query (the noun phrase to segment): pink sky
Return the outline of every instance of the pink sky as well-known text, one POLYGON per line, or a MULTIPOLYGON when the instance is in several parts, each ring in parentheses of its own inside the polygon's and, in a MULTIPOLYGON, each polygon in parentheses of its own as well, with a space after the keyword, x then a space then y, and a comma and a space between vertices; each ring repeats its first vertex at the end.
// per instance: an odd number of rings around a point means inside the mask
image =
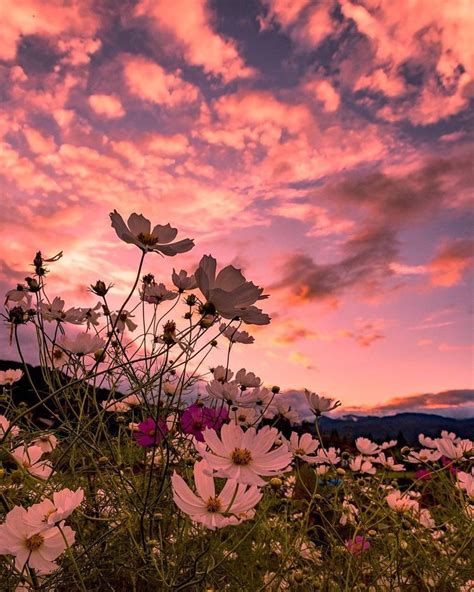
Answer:
MULTIPOLYGON (((180 237, 194 237, 197 246, 189 253, 167 261, 149 256, 147 270, 164 280, 173 266, 193 271, 202 254, 213 253, 221 266, 232 263, 271 295, 263 307, 274 319, 269 327, 249 329, 257 343, 236 349, 233 368, 243 366, 284 389, 308 388, 342 400, 346 408, 417 409, 473 411, 472 320, 473 282, 472 138, 468 133, 473 94, 473 12, 467 0, 360 0, 246 0, 242 2, 194 0, 141 0, 137 2, 5 0, 0 4, 0 154, 1 212, 0 287, 5 291, 24 279, 36 249, 49 256, 63 249, 65 254, 51 276, 48 292, 62 296, 72 306, 96 303, 85 287, 100 278, 125 292, 140 254, 135 247, 118 242, 107 215, 115 208, 126 217, 135 210, 155 222, 179 227, 180 237)), ((15 356, 6 344, 6 326, 0 344, 4 360, 15 356)))

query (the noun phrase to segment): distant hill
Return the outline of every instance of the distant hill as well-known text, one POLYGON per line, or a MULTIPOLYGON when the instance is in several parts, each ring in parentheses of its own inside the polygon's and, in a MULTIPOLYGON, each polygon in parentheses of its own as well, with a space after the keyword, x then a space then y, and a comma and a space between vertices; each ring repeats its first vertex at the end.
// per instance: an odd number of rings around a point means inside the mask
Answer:
MULTIPOLYGON (((395 415, 383 416, 348 415, 337 418, 322 416, 320 420, 320 429, 330 442, 336 444, 345 442, 349 443, 359 436, 369 437, 377 441, 392 439, 397 439, 400 445, 407 444, 414 445, 418 443, 418 434, 422 433, 427 436, 434 437, 439 436, 442 430, 452 431, 460 437, 474 439, 474 418, 458 419, 423 413, 400 413, 395 415)), ((16 403, 23 401, 30 405, 37 402, 37 398, 28 381, 27 376, 23 376, 19 382, 15 383, 14 398, 16 403)), ((30 374, 40 394, 46 394, 48 390, 42 375, 41 368, 28 366, 30 374)), ((0 370, 23 367, 21 363, 0 360, 0 370)), ((314 423, 304 422, 297 430, 314 433, 314 423)), ((104 389, 99 389, 96 396, 99 401, 107 398, 108 391, 104 389)), ((285 433, 289 431, 289 426, 277 425, 285 433)), ((48 416, 47 410, 43 409, 36 415, 48 416)))
MULTIPOLYGON (((377 441, 400 438, 401 433, 406 443, 412 445, 418 443, 418 435, 422 433, 427 436, 438 437, 442 430, 452 431, 461 437, 474 439, 474 418, 458 419, 423 413, 411 413, 407 412, 389 416, 370 416, 352 415, 335 418, 323 416, 320 421, 320 428, 325 435, 329 435, 334 431, 349 441, 360 436, 370 437, 377 441)), ((312 432, 314 427, 309 423, 302 424, 312 432)))

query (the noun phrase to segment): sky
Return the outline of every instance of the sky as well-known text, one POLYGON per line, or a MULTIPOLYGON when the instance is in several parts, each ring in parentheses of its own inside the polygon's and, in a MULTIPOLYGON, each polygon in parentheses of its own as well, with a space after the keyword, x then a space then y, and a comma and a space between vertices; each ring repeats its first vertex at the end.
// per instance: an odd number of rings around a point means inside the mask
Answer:
MULTIPOLYGON (((96 303, 86 287, 100 278, 111 283, 119 296, 130 286, 140 254, 137 248, 118 241, 107 214, 115 208, 125 217, 135 211, 160 224, 170 223, 179 229, 178 238, 195 238, 196 248, 171 260, 148 256, 145 270, 168 283, 172 267, 193 271, 203 254, 213 254, 221 267, 232 263, 271 297, 262 306, 273 318, 269 327, 247 327, 256 344, 236 347, 233 368, 244 367, 283 389, 309 389, 343 401, 345 411, 392 412, 418 410, 461 416, 474 415, 472 304, 473 300, 472 107, 474 92, 474 12, 469 0, 271 0, 3 0, 0 4, 0 289, 4 292, 23 280, 36 250, 48 255, 65 251, 48 280, 49 294, 62 296, 71 307, 96 303)), ((5 326, 0 329, 1 359, 14 359, 5 326)))

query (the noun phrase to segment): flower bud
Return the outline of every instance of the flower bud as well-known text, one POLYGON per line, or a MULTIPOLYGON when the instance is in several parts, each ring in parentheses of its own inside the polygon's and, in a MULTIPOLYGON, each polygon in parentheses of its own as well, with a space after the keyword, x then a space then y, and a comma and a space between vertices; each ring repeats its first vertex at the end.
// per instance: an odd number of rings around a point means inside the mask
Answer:
POLYGON ((278 386, 273 386, 271 390, 273 392, 271 393, 278 394, 280 391, 280 387, 278 386))
POLYGON ((4 468, 0 468, 0 479, 4 478, 6 474, 6 470, 4 468))
POLYGON ((37 292, 40 290, 40 286, 37 280, 33 278, 29 277, 26 277, 25 280, 27 283, 30 292, 37 292))
POLYGON ((192 313, 190 312, 186 312, 184 315, 184 319, 188 320, 192 318, 192 313))
POLYGON ((368 535, 372 537, 376 536, 377 532, 376 530, 372 529, 370 529, 367 533, 368 535))
POLYGON ((336 473, 339 475, 343 476, 347 473, 346 472, 342 467, 341 469, 340 467, 336 469, 336 473))
POLYGON ((298 570, 293 573, 293 580, 298 584, 303 582, 304 580, 304 574, 302 571, 298 570))
POLYGON ((401 450, 401 453, 404 455, 409 453, 410 452, 410 448, 408 446, 404 446, 401 450))
POLYGON ((281 479, 277 477, 273 477, 269 482, 271 486, 273 489, 277 489, 281 487, 283 483, 282 479, 281 479))
POLYGON ((90 290, 97 295, 101 297, 104 297, 107 293, 110 288, 110 284, 108 288, 105 283, 104 281, 98 280, 95 284, 90 286, 90 290))

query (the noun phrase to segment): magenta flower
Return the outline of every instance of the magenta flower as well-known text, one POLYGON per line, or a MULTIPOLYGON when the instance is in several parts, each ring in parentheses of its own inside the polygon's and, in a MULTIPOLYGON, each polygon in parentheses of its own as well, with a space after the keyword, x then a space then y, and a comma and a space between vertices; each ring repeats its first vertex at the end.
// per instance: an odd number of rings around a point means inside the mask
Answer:
POLYGON ((418 470, 417 470, 415 474, 417 479, 429 481, 427 480, 431 480, 432 476, 432 474, 430 470, 423 468, 418 470))
POLYGON ((371 546, 370 542, 360 535, 357 535, 354 539, 350 539, 346 541, 346 547, 351 554, 355 555, 359 555, 368 550, 371 546))
POLYGON ((165 436, 168 430, 166 423, 162 419, 154 420, 153 418, 149 418, 138 424, 138 430, 133 433, 133 437, 138 444, 144 447, 153 446, 159 444, 165 436))
POLYGON ((226 409, 222 409, 218 410, 213 408, 206 407, 202 407, 196 404, 192 404, 184 411, 181 420, 181 425, 184 432, 188 434, 192 434, 198 441, 203 442, 204 438, 202 433, 205 428, 211 428, 218 431, 228 419, 228 413, 226 409))

